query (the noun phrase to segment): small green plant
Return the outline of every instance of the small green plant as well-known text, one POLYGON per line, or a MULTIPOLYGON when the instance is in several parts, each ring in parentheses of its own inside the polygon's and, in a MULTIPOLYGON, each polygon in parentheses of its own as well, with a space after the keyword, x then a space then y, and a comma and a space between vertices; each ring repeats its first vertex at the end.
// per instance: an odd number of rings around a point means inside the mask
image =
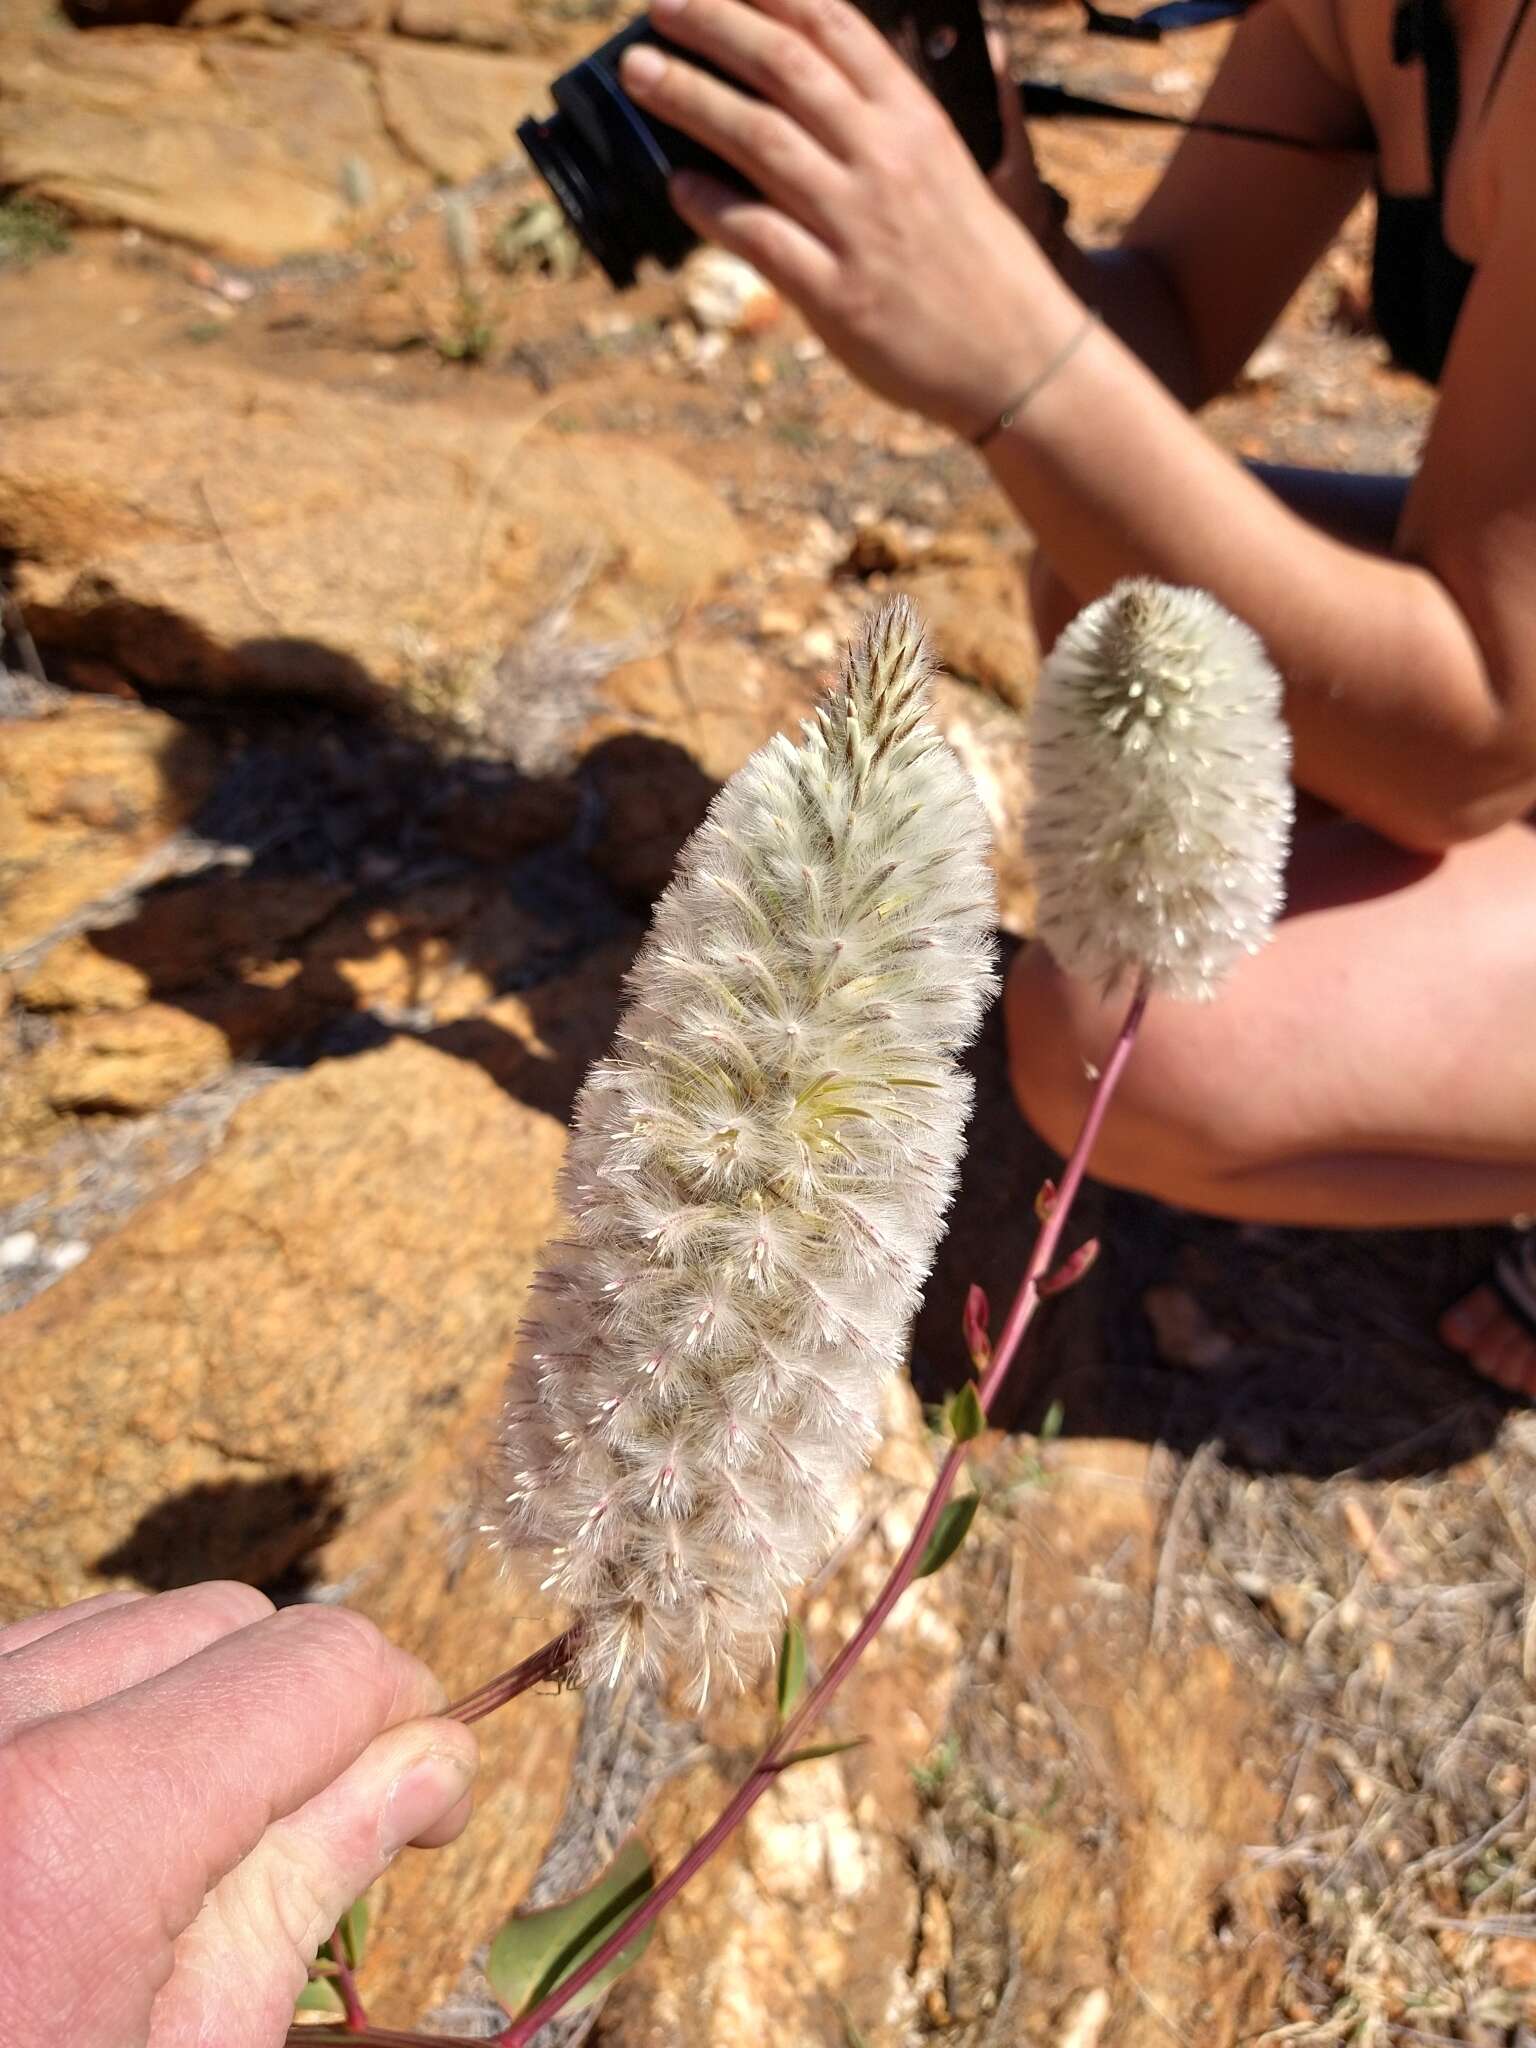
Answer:
POLYGON ((46 202, 13 193, 0 198, 0 268, 27 266, 45 256, 63 253, 70 245, 64 217, 60 211, 46 202))
POLYGON ((369 210, 377 204, 377 188, 372 169, 363 157, 351 153, 341 163, 339 182, 344 200, 353 211, 362 212, 369 210))
POLYGON ((817 444, 816 432, 813 426, 801 419, 784 419, 774 423, 771 430, 775 438, 786 445, 801 452, 812 452, 817 444))
POLYGON ((445 330, 434 335, 433 346, 444 361, 465 364, 474 364, 486 361, 495 346, 497 329, 477 294, 462 290, 457 296, 451 323, 445 330))
POLYGON ((497 228, 491 246, 491 260, 508 275, 542 274, 561 282, 575 275, 583 261, 582 246, 557 204, 542 197, 523 204, 497 228))
POLYGON ((958 1746, 953 1736, 946 1736, 933 1750, 926 1762, 911 1766, 911 1777, 920 1796, 927 1802, 936 1803, 942 1798, 945 1788, 953 1775, 959 1758, 958 1746))

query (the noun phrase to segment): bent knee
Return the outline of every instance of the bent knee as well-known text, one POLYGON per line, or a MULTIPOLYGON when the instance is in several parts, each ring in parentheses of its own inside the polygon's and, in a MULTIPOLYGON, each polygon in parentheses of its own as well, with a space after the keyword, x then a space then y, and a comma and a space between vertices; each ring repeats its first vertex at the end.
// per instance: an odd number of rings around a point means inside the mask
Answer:
MULTIPOLYGON (((1280 1133, 1268 1127, 1268 1103, 1235 1030, 1218 1011, 1165 1001, 1151 1005, 1115 1094, 1090 1165, 1097 1178, 1191 1207, 1216 1200, 1223 1181, 1261 1165, 1284 1149, 1280 1133)), ((1005 998, 1010 1079, 1021 1113, 1038 1134, 1063 1156, 1072 1151, 1091 1099, 1094 1079, 1108 1057, 1123 1021, 1125 998, 1102 999, 1091 986, 1063 973, 1039 943, 1024 948, 1010 970, 1005 998)))

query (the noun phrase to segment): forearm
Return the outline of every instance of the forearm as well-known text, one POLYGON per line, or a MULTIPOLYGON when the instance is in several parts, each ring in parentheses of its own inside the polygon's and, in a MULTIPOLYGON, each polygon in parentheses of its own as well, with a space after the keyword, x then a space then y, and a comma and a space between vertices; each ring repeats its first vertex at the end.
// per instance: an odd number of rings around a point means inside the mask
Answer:
MULTIPOLYGON (((995 474, 1080 603, 1090 601, 1122 576, 1140 573, 1208 589, 1259 633, 1286 680, 1299 783, 1406 845, 1437 847, 1482 827, 1487 763, 1498 750, 1503 709, 1491 688, 1471 630, 1445 588, 1428 569, 1368 554, 1309 525, 1212 444, 1167 391, 1108 334, 1096 334, 986 453, 995 474)), ((1043 277, 1031 298, 1031 333, 1016 335, 1022 370, 1048 357, 1081 314, 1058 284, 1043 277)))

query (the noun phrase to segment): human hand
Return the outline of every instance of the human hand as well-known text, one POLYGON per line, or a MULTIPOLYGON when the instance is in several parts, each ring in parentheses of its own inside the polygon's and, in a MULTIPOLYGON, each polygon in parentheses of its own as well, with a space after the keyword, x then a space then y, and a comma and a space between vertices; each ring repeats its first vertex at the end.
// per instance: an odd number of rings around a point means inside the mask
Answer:
POLYGON ((477 1748, 470 1730, 440 1716, 446 1695, 428 1670, 347 1609, 305 1605, 278 1611, 253 1587, 209 1583, 154 1597, 112 1593, 0 1630, 0 1990, 6 2048, 272 2048, 283 2041, 308 1965, 343 1913, 408 1842, 432 1847, 454 1839, 466 1822, 477 1748))
POLYGON ((677 211, 692 229, 749 260, 800 309, 829 347, 875 391, 969 436, 983 430, 1021 383, 1021 342, 1049 271, 1030 238, 990 185, 936 100, 866 18, 842 0, 653 0, 651 16, 660 34, 739 80, 747 91, 651 44, 631 47, 620 66, 624 88, 646 112, 677 127, 726 161, 756 188, 753 197, 698 172, 679 173, 669 189, 677 211))

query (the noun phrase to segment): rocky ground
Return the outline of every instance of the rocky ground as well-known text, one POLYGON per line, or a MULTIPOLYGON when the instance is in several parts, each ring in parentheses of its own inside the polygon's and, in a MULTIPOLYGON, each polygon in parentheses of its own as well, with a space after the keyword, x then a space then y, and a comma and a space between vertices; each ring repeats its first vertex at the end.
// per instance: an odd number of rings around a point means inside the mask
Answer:
MULTIPOLYGON (((0 759, 0 1344, 9 1392, 0 1611, 221 1572, 364 1607, 463 1689, 542 1639, 543 1620, 462 1538, 469 1475, 542 1241, 572 1092, 606 1039, 645 911, 721 778, 807 706, 851 621, 888 588, 918 599, 950 670, 939 712, 1002 824, 1024 798, 1017 729, 1036 663, 1020 583, 1029 545, 971 455, 861 394, 783 307, 708 267, 616 297, 574 253, 506 142, 552 69, 607 30, 603 7, 478 0, 222 0, 77 8, 79 26, 28 0, 0 36, 0 558, 12 596, 0 759)), ((1470 1234, 1356 1238, 1228 1228, 1096 1195, 1107 1257, 1043 1329, 966 1558, 913 1594, 835 1711, 870 1747, 790 1773, 596 2021, 604 2044, 1127 2044, 1250 2040, 1516 2043, 1536 2028, 1536 1849, 1527 1815, 1536 1651, 1530 1431, 1435 1348, 1432 1312, 1487 1254, 1470 1234)), ((534 1880, 579 1882, 635 1808, 665 1856, 707 1817, 763 1730, 763 1707, 636 1706, 617 1776, 570 1697, 542 1697, 489 1722, 483 1810, 463 1843, 389 1878, 366 1979, 380 2019, 475 2022, 466 1958, 534 1880)), ((1364 329, 1360 217, 1209 424, 1238 453, 1386 469, 1412 465, 1428 403, 1364 329)), ((914 1344, 920 1395, 953 1376, 964 1284, 1007 1294, 1044 1159, 1011 1111, 995 1021, 976 1058, 980 1103, 966 1182, 914 1344)), ((851 1542, 805 1601, 813 1654, 827 1655, 912 1515, 932 1457, 917 1393, 902 1391, 851 1542)), ((1191 106, 1217 37, 1147 49, 1080 38, 1070 10, 1046 6, 1011 22, 1035 75, 1191 106)), ((1113 234, 1167 154, 1154 129, 1050 128, 1041 149, 1089 236, 1113 234)), ((1029 878, 1002 854, 1004 924, 1028 932, 1029 878)))

